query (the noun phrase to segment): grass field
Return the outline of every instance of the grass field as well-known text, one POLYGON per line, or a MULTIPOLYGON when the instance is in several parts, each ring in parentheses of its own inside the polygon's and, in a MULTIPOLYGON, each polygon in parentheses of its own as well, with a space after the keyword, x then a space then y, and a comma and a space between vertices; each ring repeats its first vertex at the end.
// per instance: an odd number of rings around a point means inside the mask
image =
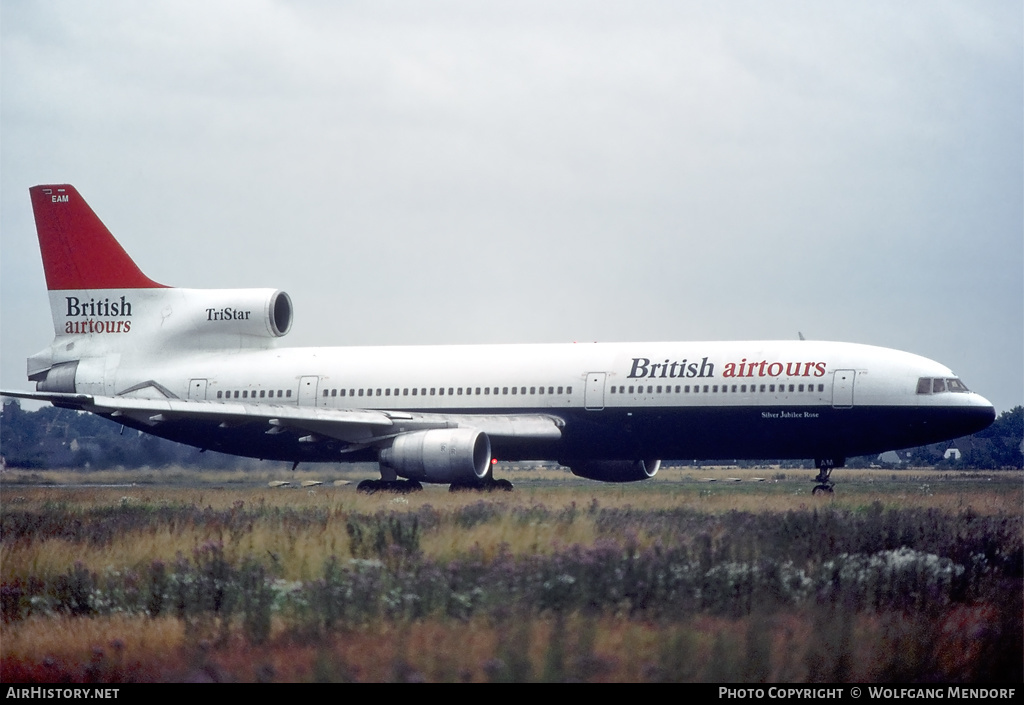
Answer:
POLYGON ((186 471, 4 473, 0 487, 0 607, 3 619, 0 681, 348 680, 507 681, 1020 681, 1022 676, 1022 602, 1024 550, 1024 479, 1019 472, 961 473, 927 471, 838 470, 835 496, 811 496, 811 470, 666 468, 652 481, 615 486, 579 480, 559 469, 501 471, 516 483, 515 493, 448 493, 444 486, 409 495, 361 495, 351 483, 374 473, 359 469, 197 474, 186 471), (268 481, 322 479, 324 485, 270 489, 268 481))

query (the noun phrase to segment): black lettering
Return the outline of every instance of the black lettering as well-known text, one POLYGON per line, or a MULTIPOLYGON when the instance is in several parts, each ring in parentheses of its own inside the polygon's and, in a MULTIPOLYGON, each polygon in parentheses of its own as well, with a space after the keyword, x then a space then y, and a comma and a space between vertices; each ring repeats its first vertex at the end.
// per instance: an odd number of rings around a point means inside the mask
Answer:
POLYGON ((633 363, 631 371, 627 378, 641 378, 646 376, 648 371, 648 367, 651 361, 647 358, 633 358, 633 363))
POLYGON ((714 363, 708 363, 708 358, 704 357, 701 364, 700 373, 696 375, 702 378, 706 376, 709 377, 714 377, 714 363))

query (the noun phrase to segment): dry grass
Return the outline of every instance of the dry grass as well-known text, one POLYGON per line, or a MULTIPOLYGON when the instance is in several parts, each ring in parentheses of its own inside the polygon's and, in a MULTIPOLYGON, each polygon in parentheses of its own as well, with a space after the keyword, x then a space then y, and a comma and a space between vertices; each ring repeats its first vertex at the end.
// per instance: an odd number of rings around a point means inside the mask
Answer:
MULTIPOLYGON (((584 680, 592 682, 634 682, 670 679, 712 681, 730 677, 765 682, 806 682, 838 675, 830 672, 815 673, 816 665, 833 645, 821 641, 820 626, 812 616, 793 614, 737 619, 703 616, 672 627, 615 616, 592 617, 577 615, 502 622, 481 618, 462 621, 431 619, 403 624, 380 622, 315 641, 300 638, 278 625, 270 642, 253 647, 234 635, 222 643, 189 637, 179 620, 111 617, 28 620, 5 629, 1 680, 126 682, 131 681, 343 681, 386 682, 413 680, 440 682, 483 682, 497 680, 584 680)), ((898 616, 861 615, 850 620, 850 640, 855 646, 841 679, 856 682, 886 681, 899 670, 901 655, 890 650, 902 630, 921 628, 898 616)), ((955 629, 967 621, 974 630, 991 627, 991 609, 983 607, 954 609, 940 627, 938 657, 951 674, 968 665, 972 648, 955 629)))
POLYGON ((705 470, 667 468, 651 482, 612 486, 579 480, 567 483, 563 471, 517 471, 521 478, 516 492, 491 494, 449 493, 445 487, 429 486, 422 492, 404 496, 360 494, 352 485, 272 489, 259 485, 236 487, 112 487, 6 486, 1 494, 6 510, 40 512, 56 505, 73 514, 120 506, 187 507, 224 511, 240 505, 247 510, 289 509, 321 511, 327 520, 298 532, 257 510, 257 518, 243 527, 199 526, 186 522, 116 535, 102 546, 57 538, 0 543, 0 564, 4 578, 60 574, 77 560, 97 570, 141 570, 157 559, 170 564, 179 554, 190 558, 197 548, 212 541, 222 542, 231 561, 249 555, 271 560, 279 577, 305 581, 319 575, 324 561, 331 556, 350 556, 345 516, 416 512, 429 505, 444 517, 481 501, 495 505, 504 517, 468 528, 449 522, 423 535, 420 547, 427 557, 446 561, 474 546, 489 558, 501 546, 515 554, 537 554, 570 544, 592 545, 598 533, 586 509, 595 502, 602 508, 630 507, 650 511, 685 508, 713 515, 733 511, 782 513, 826 506, 856 510, 878 503, 887 508, 934 508, 954 514, 969 510, 982 516, 1019 515, 1024 502, 1024 488, 1019 473, 961 474, 920 470, 897 475, 890 471, 846 471, 834 496, 812 496, 803 474, 758 482, 751 479, 766 476, 766 471, 727 469, 714 475, 705 470), (578 510, 573 521, 538 520, 525 523, 512 517, 511 508, 526 510, 539 504, 554 512, 574 507, 578 510), (557 481, 537 480, 537 473, 561 473, 557 481), (723 478, 713 482, 704 481, 706 477, 723 478))
MULTIPOLYGON (((878 680, 899 676, 898 654, 911 654, 913 644, 933 644, 942 673, 963 673, 968 680, 983 656, 969 635, 992 633, 1004 619, 992 605, 956 605, 938 618, 860 612, 844 621, 809 610, 729 618, 705 614, 655 621, 618 614, 486 614, 459 620, 434 616, 410 621, 377 619, 364 625, 315 635, 297 632, 296 623, 274 615, 270 639, 258 647, 248 642, 236 621, 222 631, 213 624, 174 618, 118 615, 29 617, 3 624, 0 680, 280 680, 441 681, 546 680, 634 681, 673 678, 688 680, 878 680), (817 655, 840 646, 845 638, 852 646, 843 671, 816 673, 817 655)), ((1024 491, 1020 473, 959 473, 927 471, 839 470, 834 497, 811 496, 811 471, 666 468, 651 482, 610 486, 571 478, 562 470, 506 470, 518 487, 514 494, 449 493, 444 486, 405 496, 357 494, 353 485, 268 489, 267 475, 188 476, 169 485, 99 486, 12 485, 9 472, 0 491, 0 515, 53 512, 88 525, 97 515, 121 508, 181 510, 188 517, 219 513, 217 520, 182 519, 119 532, 102 541, 34 536, 0 542, 0 582, 65 575, 77 561, 96 573, 143 571, 153 562, 192 558, 199 547, 218 541, 232 565, 251 557, 271 566, 274 577, 305 581, 319 579, 330 556, 350 557, 350 537, 345 523, 353 517, 408 515, 441 517, 418 537, 422 556, 445 563, 473 552, 488 561, 501 550, 521 556, 554 553, 569 545, 593 546, 602 535, 593 509, 631 509, 649 513, 683 509, 720 517, 730 512, 781 514, 831 507, 858 513, 878 504, 887 509, 931 508, 953 516, 969 511, 978 516, 1020 517, 1024 491), (458 519, 478 509, 489 518, 476 524, 458 519), (319 517, 300 526, 286 517, 319 517), (230 520, 232 513, 249 512, 245 521, 230 520)), ((89 474, 112 485, 132 474, 89 474)), ((640 534, 639 547, 650 541, 640 534)))

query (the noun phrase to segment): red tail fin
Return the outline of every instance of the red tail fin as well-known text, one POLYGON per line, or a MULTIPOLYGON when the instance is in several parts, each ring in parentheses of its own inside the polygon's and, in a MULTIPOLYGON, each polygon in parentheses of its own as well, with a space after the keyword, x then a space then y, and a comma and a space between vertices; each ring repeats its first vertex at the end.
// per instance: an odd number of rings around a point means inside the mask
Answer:
POLYGON ((80 195, 71 185, 41 185, 30 188, 30 192, 48 290, 167 288, 145 276, 80 195))

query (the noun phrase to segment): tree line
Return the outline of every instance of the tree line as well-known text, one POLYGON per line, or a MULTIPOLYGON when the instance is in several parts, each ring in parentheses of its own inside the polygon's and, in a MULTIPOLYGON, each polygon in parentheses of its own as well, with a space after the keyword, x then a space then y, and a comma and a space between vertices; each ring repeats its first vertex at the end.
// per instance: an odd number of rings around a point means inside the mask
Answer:
MULTIPOLYGON (((251 469, 257 461, 213 452, 201 452, 194 447, 169 441, 112 423, 92 414, 49 406, 33 411, 25 411, 17 400, 5 400, 0 418, 0 456, 7 468, 34 469, 75 468, 82 470, 156 468, 175 466, 199 469, 251 469)), ((1001 414, 990 427, 978 433, 948 442, 933 444, 899 452, 899 464, 954 469, 1024 468, 1024 406, 1018 406, 1001 414)), ((848 459, 848 466, 891 465, 875 455, 848 459)), ((773 464, 779 462, 766 458, 762 461, 736 461, 739 465, 773 464)), ((799 462, 789 461, 782 464, 797 466, 799 462)), ((895 459, 889 454, 885 455, 891 462, 895 459)))

